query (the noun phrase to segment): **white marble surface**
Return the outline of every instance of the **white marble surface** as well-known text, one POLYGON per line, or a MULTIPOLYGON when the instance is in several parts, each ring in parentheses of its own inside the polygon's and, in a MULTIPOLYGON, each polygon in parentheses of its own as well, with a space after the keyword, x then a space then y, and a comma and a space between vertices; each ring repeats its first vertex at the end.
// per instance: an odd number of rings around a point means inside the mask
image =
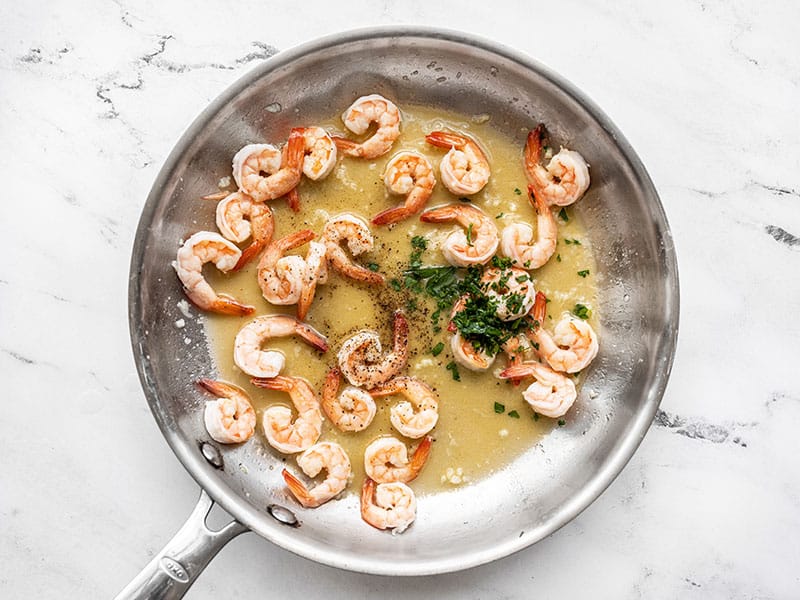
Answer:
POLYGON ((186 125, 227 85, 273 52, 327 33, 359 26, 400 23, 438 25, 487 36, 531 54, 578 85, 608 113, 636 148, 658 187, 676 239, 682 287, 681 334, 673 374, 657 420, 628 467, 600 499, 569 525, 537 545, 498 562, 458 574, 402 580, 353 574, 321 566, 293 556, 252 534, 241 536, 222 551, 190 592, 188 598, 310 597, 573 598, 791 598, 800 595, 800 382, 795 371, 800 354, 800 37, 800 4, 740 1, 485 3, 466 10, 457 2, 375 2, 368 9, 332 8, 333 3, 157 2, 87 0, 81 3, 3 3, 0 12, 0 167, 4 181, 0 220, 5 259, 0 264, 0 363, 5 383, 0 430, 0 598, 112 597, 172 534, 193 506, 198 490, 163 441, 143 399, 130 352, 126 318, 128 261, 139 212, 159 167, 186 125))

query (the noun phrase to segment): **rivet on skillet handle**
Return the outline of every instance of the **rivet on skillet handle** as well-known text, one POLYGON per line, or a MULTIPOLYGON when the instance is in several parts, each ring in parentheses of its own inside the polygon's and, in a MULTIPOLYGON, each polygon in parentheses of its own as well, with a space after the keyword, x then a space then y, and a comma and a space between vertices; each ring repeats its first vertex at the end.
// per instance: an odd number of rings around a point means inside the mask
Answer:
POLYGON ((206 519, 214 503, 206 491, 202 490, 195 508, 183 526, 167 544, 121 592, 116 596, 116 600, 148 599, 168 600, 181 599, 207 565, 227 542, 249 529, 237 521, 232 521, 218 531, 211 531, 206 524, 206 519))

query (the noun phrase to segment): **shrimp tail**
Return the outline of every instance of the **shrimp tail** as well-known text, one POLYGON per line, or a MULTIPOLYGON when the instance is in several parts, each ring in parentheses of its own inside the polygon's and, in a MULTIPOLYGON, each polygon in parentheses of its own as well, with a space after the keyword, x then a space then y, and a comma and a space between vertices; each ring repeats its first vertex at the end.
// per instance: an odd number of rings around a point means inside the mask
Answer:
POLYGON ((227 298, 219 295, 214 302, 208 305, 199 304, 191 298, 187 291, 187 296, 194 305, 201 309, 221 314, 239 316, 246 316, 255 313, 255 307, 243 304, 231 298, 227 298))
POLYGON ((425 464, 429 456, 433 439, 429 436, 425 436, 416 449, 411 459, 410 463, 411 469, 415 476, 419 473, 425 464))
POLYGON ((316 238, 316 234, 311 229, 305 229, 293 233, 285 237, 280 241, 281 249, 284 252, 299 247, 316 238))
POLYGON ((294 187, 286 195, 288 205, 293 212, 300 212, 300 197, 298 187, 294 187))
POLYGON ((328 342, 326 337, 308 324, 298 321, 295 332, 304 340, 319 351, 325 353, 328 349, 328 342))
POLYGON ((539 124, 536 128, 530 131, 528 135, 524 153, 524 158, 526 170, 529 173, 538 166, 541 156, 545 129, 543 124, 539 124))
POLYGON ((342 151, 346 154, 351 155, 356 151, 358 147, 358 143, 352 140, 343 137, 337 136, 331 136, 331 138, 335 144, 338 150, 342 151))
POLYGON ((547 300, 546 296, 542 291, 538 291, 536 295, 533 310, 533 314, 534 318, 539 324, 543 323, 546 316, 546 308, 547 300))
POLYGON ((498 377, 502 379, 507 379, 518 380, 533 374, 530 363, 526 364, 513 365, 508 367, 499 373, 498 377))
POLYGON ((206 378, 202 378, 196 383, 204 389, 216 397, 228 397, 237 391, 233 386, 221 381, 206 378))
POLYGON ((294 382, 291 377, 277 376, 269 378, 259 377, 255 377, 251 378, 251 383, 257 387, 267 389, 288 392, 294 387, 294 382))
POLYGON ((253 241, 250 245, 243 249, 240 258, 236 264, 231 270, 233 272, 239 271, 241 269, 261 252, 267 244, 262 241, 253 241))
POLYGON ((366 477, 362 486, 360 502, 362 517, 366 522, 371 524, 369 517, 369 507, 372 506, 376 484, 375 481, 368 477, 366 477))
POLYGON ((426 142, 437 147, 444 148, 450 148, 454 147, 458 149, 463 148, 465 141, 463 137, 453 133, 442 131, 434 131, 425 136, 426 142))
POLYGON ((395 310, 393 317, 393 344, 395 351, 402 348, 406 347, 408 343, 409 331, 408 323, 402 310, 395 310))
POLYGON ((282 475, 289 490, 304 507, 313 508, 319 505, 309 493, 307 488, 302 481, 297 478, 290 472, 285 467, 282 471, 282 475))
POLYGON ((411 214, 406 206, 402 205, 401 206, 393 207, 385 210, 379 213, 373 218, 371 222, 376 225, 389 225, 404 220, 411 214))
POLYGON ((425 222, 437 223, 449 221, 453 219, 451 211, 449 206, 445 206, 439 208, 433 209, 423 212, 420 216, 420 221, 425 222))
POLYGON ((531 204, 538 214, 542 214, 550 208, 549 204, 545 201, 544 196, 538 192, 537 186, 533 184, 528 184, 528 193, 531 204))
POLYGON ((202 200, 218 201, 223 199, 231 193, 227 191, 220 191, 218 192, 202 196, 199 198, 202 200))

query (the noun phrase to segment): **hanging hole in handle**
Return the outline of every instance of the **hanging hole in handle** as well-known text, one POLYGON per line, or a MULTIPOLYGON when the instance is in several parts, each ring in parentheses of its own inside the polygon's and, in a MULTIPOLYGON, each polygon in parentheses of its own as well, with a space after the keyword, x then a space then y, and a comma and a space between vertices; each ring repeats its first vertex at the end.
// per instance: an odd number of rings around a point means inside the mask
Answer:
POLYGON ((300 523, 295 514, 289 509, 280 505, 274 504, 269 504, 267 508, 268 513, 276 520, 282 524, 293 527, 299 527, 300 523))

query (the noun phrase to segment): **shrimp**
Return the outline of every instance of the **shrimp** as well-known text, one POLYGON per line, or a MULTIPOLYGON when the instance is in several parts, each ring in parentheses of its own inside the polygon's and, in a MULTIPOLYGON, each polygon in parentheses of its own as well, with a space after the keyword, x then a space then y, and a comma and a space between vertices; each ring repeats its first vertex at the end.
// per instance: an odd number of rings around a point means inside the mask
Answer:
POLYGON ((312 240, 315 236, 313 231, 306 229, 294 233, 274 241, 269 244, 258 265, 257 278, 263 297, 271 303, 277 305, 289 305, 297 303, 301 296, 306 279, 307 271, 306 261, 301 256, 282 256, 286 251, 296 248, 312 240))
POLYGON ((408 483, 417 477, 428 458, 433 438, 426 436, 417 447, 409 462, 408 455, 408 449, 404 443, 393 437, 381 437, 370 443, 365 450, 364 461, 366 475, 378 483, 384 483, 397 482, 408 483))
POLYGON ((346 241, 351 254, 357 256, 372 249, 374 243, 372 235, 367 224, 360 218, 348 213, 344 213, 328 220, 323 228, 322 239, 326 244, 328 260, 333 268, 345 276, 371 284, 379 285, 384 283, 385 277, 381 274, 353 263, 339 243, 346 241))
POLYGON ((328 373, 323 387, 321 405, 324 412, 331 422, 341 431, 361 431, 370 425, 376 413, 376 405, 371 395, 365 391, 353 386, 348 386, 337 396, 341 381, 341 373, 339 369, 333 368, 328 373))
POLYGON ((518 319, 528 314, 534 305, 536 291, 532 280, 526 271, 517 267, 511 267, 507 270, 493 267, 485 270, 482 279, 485 295, 495 299, 497 304, 496 313, 499 318, 504 321, 510 321, 518 319))
POLYGON ((546 313, 546 296, 540 292, 536 296, 534 307, 534 325, 539 324, 532 329, 532 336, 539 346, 538 351, 552 368, 558 371, 569 373, 575 373, 582 370, 591 363, 598 353, 599 347, 597 336, 593 329, 587 322, 565 313, 556 325, 551 335, 542 326, 546 313))
POLYGON ((321 352, 327 351, 328 347, 326 338, 312 327, 288 315, 264 315, 258 317, 240 329, 236 336, 234 343, 234 363, 243 371, 249 375, 256 377, 274 377, 282 370, 285 363, 285 355, 279 350, 262 350, 261 346, 268 338, 296 335, 321 352))
POLYGON ((270 378, 253 378, 250 382, 259 387, 288 393, 298 414, 297 418, 292 422, 292 410, 285 406, 279 405, 270 407, 263 413, 263 427, 269 444, 282 453, 289 454, 305 451, 316 443, 321 433, 323 418, 315 391, 304 378, 278 376, 270 378))
POLYGON ((442 251, 446 259, 454 266, 465 266, 487 263, 496 252, 499 242, 499 234, 493 219, 489 218, 483 211, 471 206, 456 204, 450 204, 427 211, 420 215, 420 221, 437 223, 455 221, 464 227, 466 231, 459 230, 450 234, 442 245, 442 251))
POLYGON ((360 331, 344 341, 337 355, 338 364, 341 372, 351 385, 372 388, 387 381, 402 371, 407 364, 408 352, 408 323, 402 311, 398 310, 394 312, 393 323, 393 348, 391 352, 383 354, 379 336, 376 332, 367 330, 360 331))
POLYGON ((242 255, 233 270, 239 270, 263 249, 271 240, 274 230, 274 219, 271 209, 266 204, 254 202, 252 198, 241 192, 236 192, 228 195, 217 204, 216 213, 216 224, 223 236, 233 242, 243 242, 253 235, 251 244, 242 251, 242 255))
POLYGON ((575 401, 577 394, 574 382, 568 377, 539 362, 525 362, 509 367, 499 374, 500 378, 516 379, 531 376, 536 380, 522 393, 524 400, 538 413, 549 418, 558 418, 566 414, 575 401))
POLYGON ((346 128, 358 136, 366 133, 373 122, 379 126, 373 135, 362 143, 336 136, 332 138, 338 148, 347 156, 371 159, 376 158, 388 152, 400 134, 401 115, 397 106, 389 100, 377 94, 359 97, 341 116, 346 128))
POLYGON ((476 194, 481 191, 488 182, 491 172, 487 156, 475 140, 467 136, 445 131, 435 131, 428 134, 425 139, 428 143, 438 147, 449 149, 440 163, 440 171, 442 182, 449 191, 459 196, 476 194))
POLYGON ((430 197, 436 182, 430 162, 423 156, 415 152, 403 151, 394 156, 387 164, 384 175, 384 183, 391 193, 407 195, 404 204, 383 211, 372 219, 372 224, 383 225, 395 223, 405 219, 421 210, 430 197))
POLYGON ((223 272, 228 272, 235 267, 241 256, 241 251, 233 244, 217 233, 202 231, 194 234, 185 241, 177 253, 177 258, 173 265, 189 299, 201 309, 219 313, 241 316, 252 314, 255 310, 253 306, 242 304, 229 296, 216 293, 203 276, 202 268, 205 263, 212 262, 223 272))
POLYGON ((318 284, 324 284, 327 280, 327 270, 326 247, 324 243, 312 241, 309 244, 309 249, 305 260, 306 268, 299 300, 297 304, 297 316, 299 320, 304 320, 313 301, 318 284))
POLYGON ((450 317, 451 321, 447 329, 453 332, 450 342, 455 361, 461 365, 473 371, 484 371, 489 369, 494 362, 495 357, 485 352, 477 350, 470 341, 464 339, 453 321, 454 316, 463 309, 469 296, 465 294, 460 297, 453 306, 450 317))
POLYGON ((314 181, 321 180, 328 176, 335 166, 337 158, 337 148, 331 136, 321 127, 313 126, 299 129, 303 136, 304 142, 304 156, 302 166, 302 171, 305 176, 314 181))
POLYGON ((370 478, 366 478, 362 487, 361 500, 361 514, 364 521, 377 529, 394 529, 393 533, 403 533, 416 518, 416 500, 413 490, 403 483, 397 482, 377 484, 370 478))
POLYGON ((302 133, 297 128, 292 130, 283 152, 269 144, 250 144, 239 150, 233 159, 233 176, 240 190, 248 194, 257 202, 263 202, 275 199, 285 195, 297 186, 301 177, 305 143, 302 133))
POLYGON ((390 421, 397 431, 407 437, 416 439, 421 437, 433 429, 438 420, 438 401, 434 390, 421 380, 406 376, 399 376, 370 390, 370 394, 374 397, 382 397, 400 393, 408 400, 401 401, 391 408, 390 415, 390 421))
POLYGON ((557 224, 548 204, 544 199, 544 195, 535 193, 535 186, 529 184, 528 189, 531 202, 537 212, 537 230, 535 239, 532 227, 526 223, 512 223, 502 230, 500 246, 503 254, 515 261, 516 265, 529 269, 537 269, 547 263, 554 253, 557 245, 557 224))
POLYGON ((539 163, 542 153, 542 142, 544 135, 544 126, 540 124, 528 134, 524 155, 524 166, 529 183, 535 187, 538 193, 548 205, 567 206, 579 200, 588 188, 590 183, 589 168, 582 156, 577 152, 569 150, 563 147, 549 162, 546 168, 539 163))
POLYGON ((224 382, 203 378, 198 383, 205 389, 218 398, 206 401, 204 416, 204 423, 209 434, 215 441, 228 444, 243 442, 249 439, 254 433, 256 424, 256 415, 248 396, 241 388, 224 382))
POLYGON ((297 464, 308 477, 316 477, 324 468, 327 472, 327 476, 323 482, 309 490, 306 485, 286 469, 282 470, 282 475, 290 491, 304 507, 315 508, 333 498, 346 488, 351 471, 351 465, 348 455, 340 445, 334 442, 320 442, 310 447, 297 457, 297 464))

